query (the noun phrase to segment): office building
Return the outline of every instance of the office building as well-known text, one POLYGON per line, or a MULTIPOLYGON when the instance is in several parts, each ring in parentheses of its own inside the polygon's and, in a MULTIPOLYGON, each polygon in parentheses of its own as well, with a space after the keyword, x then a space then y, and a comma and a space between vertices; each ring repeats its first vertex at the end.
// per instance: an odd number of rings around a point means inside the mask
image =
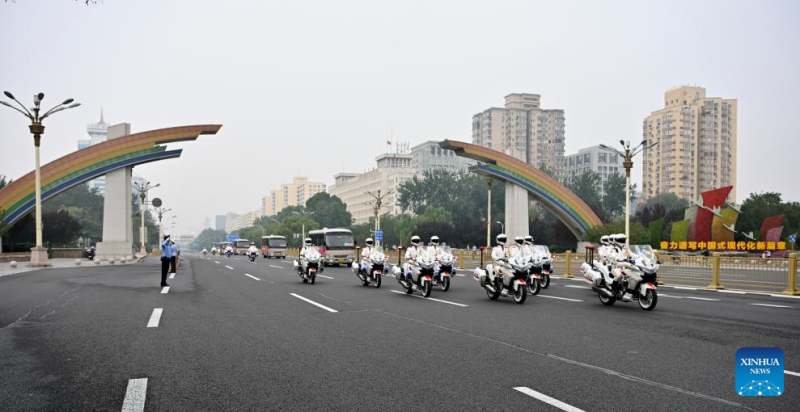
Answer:
POLYGON ((380 214, 401 214, 402 212, 398 202, 399 198, 398 189, 399 185, 415 176, 418 172, 412 165, 413 154, 390 153, 380 155, 376 158, 377 168, 364 173, 340 173, 334 176, 335 184, 329 188, 329 193, 333 196, 337 196, 345 203, 348 211, 352 215, 354 224, 361 224, 369 222, 370 217, 374 217, 374 209, 370 203, 374 202, 374 198, 365 192, 377 193, 380 189, 381 194, 391 193, 383 198, 383 203, 380 214))
POLYGON ((565 144, 565 120, 564 111, 560 109, 541 109, 541 96, 537 94, 516 93, 505 96, 505 108, 492 107, 473 116, 472 125, 472 143, 508 154, 536 167, 546 167, 559 177, 565 172, 566 166, 564 154, 565 144))
POLYGON ((226 231, 226 216, 224 215, 216 215, 215 218, 215 230, 219 231, 220 230, 226 231))
POLYGON ((451 150, 446 150, 441 148, 438 141, 426 141, 411 148, 410 153, 412 157, 411 161, 411 165, 418 175, 422 175, 424 172, 439 169, 451 171, 456 173, 466 171, 470 165, 476 163, 466 158, 458 156, 451 150))
POLYGON ((291 184, 283 184, 277 189, 272 190, 269 195, 262 198, 262 203, 261 210, 264 215, 274 216, 288 206, 305 206, 306 201, 315 194, 326 191, 326 184, 319 182, 309 182, 307 176, 295 176, 291 184))
POLYGON ((691 86, 681 86, 665 92, 664 107, 645 118, 643 125, 643 136, 648 145, 659 144, 643 152, 642 163, 643 182, 642 187, 644 199, 668 192, 689 200, 697 200, 702 192, 722 187, 733 186, 728 198, 729 202, 735 203, 736 197, 737 135, 737 100, 706 96, 706 88, 691 86))
POLYGON ((566 175, 568 179, 582 175, 584 172, 591 171, 597 173, 601 179, 601 185, 600 187, 601 195, 604 195, 605 184, 609 175, 618 174, 624 177, 624 169, 622 165, 623 159, 616 153, 601 149, 598 145, 581 149, 575 154, 566 156, 567 164, 566 175))

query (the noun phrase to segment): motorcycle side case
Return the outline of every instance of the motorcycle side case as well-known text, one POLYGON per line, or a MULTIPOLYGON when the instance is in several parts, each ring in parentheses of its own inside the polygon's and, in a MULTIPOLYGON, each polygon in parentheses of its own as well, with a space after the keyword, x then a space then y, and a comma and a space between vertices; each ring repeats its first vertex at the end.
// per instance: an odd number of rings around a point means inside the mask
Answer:
POLYGON ((351 266, 353 272, 357 274, 359 270, 359 263, 357 262, 353 262, 351 266))
POLYGON ((402 278, 402 272, 401 268, 395 265, 391 267, 391 274, 395 276, 395 277, 399 282, 402 278))
POLYGON ((596 279, 601 278, 601 274, 597 271, 591 267, 592 266, 585 262, 581 265, 580 269, 583 274, 586 281, 590 283, 594 283, 596 279))
POLYGON ((486 271, 480 268, 476 268, 473 272, 473 276, 474 280, 481 282, 485 281, 487 275, 486 271))
POLYGON ((294 270, 298 270, 300 266, 298 260, 293 260, 293 268, 294 270))

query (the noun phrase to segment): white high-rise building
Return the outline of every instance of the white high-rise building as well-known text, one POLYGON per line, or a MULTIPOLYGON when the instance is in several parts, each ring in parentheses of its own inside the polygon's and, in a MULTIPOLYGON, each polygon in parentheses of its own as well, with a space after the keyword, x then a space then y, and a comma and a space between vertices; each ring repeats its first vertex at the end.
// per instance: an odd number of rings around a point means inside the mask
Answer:
MULTIPOLYGON (((104 121, 103 111, 101 108, 101 119, 96 123, 87 125, 87 132, 91 138, 87 139, 82 139, 78 140, 78 150, 80 150, 93 145, 107 141, 107 132, 109 124, 104 121)), ((105 176, 93 180, 87 183, 90 188, 96 188, 101 194, 105 194, 105 176)))
POLYGON ((587 171, 592 171, 600 175, 601 181, 600 191, 603 196, 605 185, 609 175, 616 174, 624 176, 624 169, 622 165, 623 159, 616 153, 601 149, 599 146, 591 146, 591 147, 580 149, 577 154, 568 155, 566 158, 567 164, 566 174, 568 178, 577 177, 587 171))

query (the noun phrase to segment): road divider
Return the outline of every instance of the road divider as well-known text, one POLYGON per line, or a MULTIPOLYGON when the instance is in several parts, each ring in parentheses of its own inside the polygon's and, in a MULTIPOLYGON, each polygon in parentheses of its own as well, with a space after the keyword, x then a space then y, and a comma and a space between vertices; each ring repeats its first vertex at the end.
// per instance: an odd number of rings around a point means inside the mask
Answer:
MULTIPOLYGON (((414 294, 410 295, 408 295, 417 298, 433 301, 452 305, 460 307, 466 307, 469 305, 448 301, 429 297, 427 298, 417 295, 412 295, 414 294)), ((406 294, 405 292, 396 290, 391 290, 391 292, 399 294, 406 294)))
POLYGON ((260 281, 261 279, 259 278, 246 273, 245 272, 245 276, 247 276, 255 280, 260 281))
POLYGON ((158 327, 163 312, 163 308, 155 308, 152 313, 147 325, 148 328, 154 327, 158 327))
MULTIPOLYGON (((531 389, 527 387, 516 387, 512 389, 534 398, 540 401, 548 404, 561 410, 569 412, 584 412, 583 410, 558 400, 549 396, 536 391, 531 389)), ((532 409, 538 409, 537 407, 532 409)))
POLYGON ((302 300, 313 305, 332 313, 338 313, 338 311, 318 303, 314 301, 294 293, 290 293, 290 295, 302 300))
POLYGON ((139 379, 130 379, 127 387, 125 396, 122 407, 122 412, 140 412, 144 410, 146 395, 146 393, 148 378, 141 378, 139 379))

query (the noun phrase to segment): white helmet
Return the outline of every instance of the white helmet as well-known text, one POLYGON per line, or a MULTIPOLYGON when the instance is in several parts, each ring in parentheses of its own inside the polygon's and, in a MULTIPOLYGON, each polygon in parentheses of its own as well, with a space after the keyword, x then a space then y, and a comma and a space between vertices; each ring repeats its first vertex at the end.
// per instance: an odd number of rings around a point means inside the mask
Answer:
POLYGON ((420 236, 413 235, 415 236, 412 236, 410 241, 412 245, 416 246, 420 246, 419 245, 421 241, 419 237, 420 236))
POLYGON ((617 246, 624 246, 626 242, 627 238, 625 234, 620 233, 620 234, 613 235, 611 242, 615 244, 617 246))
POLYGON ((610 242, 609 237, 608 235, 603 235, 602 237, 601 235, 600 241, 601 245, 609 245, 610 242))
POLYGON ((374 244, 374 240, 372 238, 368 238, 365 240, 365 244, 369 246, 373 246, 374 244))
POLYGON ((505 245, 507 241, 507 236, 504 234, 499 234, 496 236, 496 240, 497 244, 501 245, 505 245))
POLYGON ((435 245, 433 246, 438 246, 439 242, 439 237, 434 235, 430 239, 430 244, 435 245))
POLYGON ((516 236, 515 239, 514 238, 516 244, 520 246, 523 245, 524 241, 523 237, 520 236, 516 236))
POLYGON ((534 243, 534 238, 530 235, 524 237, 525 243, 530 244, 528 245, 533 245, 534 243))
POLYGON ((312 241, 311 238, 305 238, 304 242, 305 246, 310 246, 312 245, 312 241))

